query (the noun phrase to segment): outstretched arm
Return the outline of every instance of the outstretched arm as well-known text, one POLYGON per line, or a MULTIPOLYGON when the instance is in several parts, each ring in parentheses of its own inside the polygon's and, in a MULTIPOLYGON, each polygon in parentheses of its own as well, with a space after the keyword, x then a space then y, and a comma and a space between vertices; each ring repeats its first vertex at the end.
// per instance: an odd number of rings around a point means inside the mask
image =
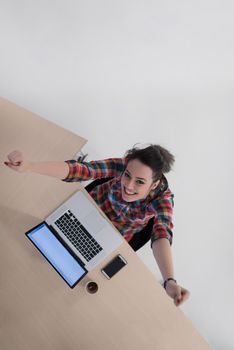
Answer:
POLYGON ((25 157, 20 151, 12 151, 8 156, 8 162, 5 162, 6 165, 13 170, 20 172, 32 172, 55 177, 68 182, 79 181, 83 181, 105 177, 113 177, 120 176, 124 170, 125 164, 125 158, 112 158, 101 160, 86 162, 79 162, 75 160, 69 160, 65 162, 29 162, 25 157))
POLYGON ((55 162, 51 161, 47 162, 34 162, 28 161, 25 157, 22 152, 18 151, 13 151, 7 156, 8 160, 4 164, 13 170, 14 170, 18 172, 30 172, 37 173, 54 177, 61 179, 62 179, 66 178, 69 172, 69 168, 68 164, 62 161, 60 162, 55 162))
MULTIPOLYGON (((152 247, 153 253, 155 258, 158 265, 164 281, 170 278, 175 279, 173 265, 171 249, 169 241, 167 238, 161 238, 153 242, 152 247)), ((181 305, 189 296, 189 291, 182 287, 172 280, 169 280, 166 285, 166 291, 169 296, 173 299, 176 306, 181 305)))

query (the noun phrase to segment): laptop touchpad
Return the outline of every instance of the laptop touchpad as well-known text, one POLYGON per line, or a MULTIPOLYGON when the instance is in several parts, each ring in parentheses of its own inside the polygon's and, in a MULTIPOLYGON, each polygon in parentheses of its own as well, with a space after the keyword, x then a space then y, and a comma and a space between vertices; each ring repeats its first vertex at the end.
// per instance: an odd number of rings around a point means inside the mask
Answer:
POLYGON ((98 233, 106 224, 105 219, 99 213, 94 210, 93 210, 84 218, 82 219, 82 223, 87 230, 92 234, 93 233, 98 233))

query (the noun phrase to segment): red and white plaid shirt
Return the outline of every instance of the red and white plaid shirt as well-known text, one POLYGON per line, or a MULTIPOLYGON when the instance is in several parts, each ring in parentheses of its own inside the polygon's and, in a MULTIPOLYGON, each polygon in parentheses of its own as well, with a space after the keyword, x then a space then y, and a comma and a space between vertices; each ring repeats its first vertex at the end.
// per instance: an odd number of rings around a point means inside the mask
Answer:
POLYGON ((131 202, 127 202, 122 199, 121 190, 121 176, 126 166, 126 158, 110 158, 110 159, 86 162, 78 162, 74 160, 69 160, 65 162, 69 165, 69 174, 63 181, 69 182, 82 181, 107 177, 114 177, 109 181, 97 186, 89 193, 103 211, 126 240, 129 242, 135 233, 142 230, 147 224, 150 218, 154 217, 154 223, 151 238, 151 244, 156 240, 160 238, 167 238, 172 244, 172 231, 173 227, 172 218, 174 202, 173 199, 174 196, 168 187, 167 181, 164 174, 159 185, 155 190, 151 191, 149 195, 144 199, 131 202))

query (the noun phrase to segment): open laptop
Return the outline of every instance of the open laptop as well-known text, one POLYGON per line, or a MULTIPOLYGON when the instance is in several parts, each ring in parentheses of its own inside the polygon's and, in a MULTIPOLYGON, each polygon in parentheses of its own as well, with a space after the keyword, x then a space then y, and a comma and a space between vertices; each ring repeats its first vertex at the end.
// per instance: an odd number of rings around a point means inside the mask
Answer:
POLYGON ((95 267, 123 243, 121 236, 96 207, 81 190, 74 194, 46 218, 44 222, 27 232, 26 235, 52 265, 68 284, 73 288, 86 273, 95 267))

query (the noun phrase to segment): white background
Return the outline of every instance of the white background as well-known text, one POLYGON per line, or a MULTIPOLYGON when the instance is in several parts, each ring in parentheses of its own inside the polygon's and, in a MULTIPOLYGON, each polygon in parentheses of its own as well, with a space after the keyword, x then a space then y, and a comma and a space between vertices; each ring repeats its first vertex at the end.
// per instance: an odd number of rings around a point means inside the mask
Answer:
MULTIPOLYGON (((233 137, 234 43, 234 2, 230 0, 155 1, 123 0, 114 1, 108 0, 65 1, 57 0, 0 0, 0 95, 88 139, 87 149, 90 159, 120 156, 137 142, 144 143, 152 142, 166 147, 175 155, 176 161, 173 171, 168 175, 170 186, 175 195, 174 232, 173 254, 177 281, 191 291, 191 298, 181 308, 211 345, 213 350, 234 350, 233 318, 234 306, 233 297, 234 293, 233 270, 234 260, 232 211, 233 207, 233 137)), ((160 275, 149 246, 138 254, 159 280, 160 275)))

